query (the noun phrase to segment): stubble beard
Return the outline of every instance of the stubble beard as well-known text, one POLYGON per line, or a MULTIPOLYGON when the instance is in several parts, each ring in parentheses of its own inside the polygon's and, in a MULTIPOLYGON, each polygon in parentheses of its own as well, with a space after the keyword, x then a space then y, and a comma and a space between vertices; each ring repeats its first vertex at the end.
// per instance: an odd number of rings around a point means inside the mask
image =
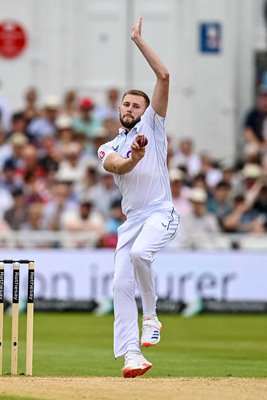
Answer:
POLYGON ((122 125, 124 128, 129 129, 131 130, 141 119, 141 117, 135 118, 137 119, 133 119, 130 121, 125 121, 120 113, 120 121, 122 125))

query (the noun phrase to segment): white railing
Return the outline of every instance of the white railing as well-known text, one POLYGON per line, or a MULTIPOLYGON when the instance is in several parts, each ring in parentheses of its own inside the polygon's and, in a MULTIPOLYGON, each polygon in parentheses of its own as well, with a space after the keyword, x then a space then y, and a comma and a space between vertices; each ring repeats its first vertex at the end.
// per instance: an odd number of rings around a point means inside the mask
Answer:
POLYGON ((85 232, 51 231, 14 231, 3 234, 0 234, 0 247, 3 248, 54 248, 58 247, 69 248, 91 248, 96 246, 96 238, 94 234, 89 232, 85 232))
MULTIPOLYGON (((13 231, 8 233, 2 234, 0 232, 0 248, 85 248, 93 248, 97 246, 97 241, 95 235, 89 232, 47 231, 13 231)), ((245 234, 214 234, 197 237, 195 236, 183 243, 183 240, 177 239, 170 243, 169 248, 174 249, 190 249, 195 250, 199 249, 204 250, 219 250, 240 249, 262 251, 267 251, 267 235, 245 234)))

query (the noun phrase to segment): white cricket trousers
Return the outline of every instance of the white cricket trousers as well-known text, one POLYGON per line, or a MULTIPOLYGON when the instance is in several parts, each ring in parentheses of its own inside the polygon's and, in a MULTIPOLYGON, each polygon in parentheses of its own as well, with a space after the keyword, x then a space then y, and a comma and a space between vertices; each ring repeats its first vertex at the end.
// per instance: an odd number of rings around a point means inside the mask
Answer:
POLYGON ((114 353, 116 358, 124 355, 129 351, 140 351, 139 340, 138 312, 135 297, 135 281, 139 289, 142 302, 143 316, 156 314, 156 305, 157 297, 155 291, 155 281, 152 267, 152 263, 154 259, 155 253, 165 246, 175 235, 179 224, 179 216, 171 203, 154 206, 130 215, 124 223, 118 228, 118 242, 115 255, 115 271, 113 283, 114 297, 114 353))

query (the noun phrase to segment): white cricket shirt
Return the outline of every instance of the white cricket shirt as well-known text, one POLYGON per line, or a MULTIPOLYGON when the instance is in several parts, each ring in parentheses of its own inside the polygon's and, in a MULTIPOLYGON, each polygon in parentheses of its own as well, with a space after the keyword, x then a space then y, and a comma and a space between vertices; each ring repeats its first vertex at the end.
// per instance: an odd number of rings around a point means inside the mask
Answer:
POLYGON ((120 128, 118 136, 113 140, 99 147, 98 152, 99 159, 103 165, 108 155, 114 152, 124 158, 129 158, 131 154, 131 145, 134 139, 137 134, 142 134, 146 136, 148 140, 148 144, 146 147, 145 155, 132 171, 123 175, 113 174, 115 182, 119 189, 122 195, 122 210, 125 215, 153 206, 162 205, 162 203, 172 202, 169 177, 167 165, 167 142, 165 124, 165 118, 158 116, 150 105, 142 116, 140 120, 131 131, 125 134, 125 129, 120 128))

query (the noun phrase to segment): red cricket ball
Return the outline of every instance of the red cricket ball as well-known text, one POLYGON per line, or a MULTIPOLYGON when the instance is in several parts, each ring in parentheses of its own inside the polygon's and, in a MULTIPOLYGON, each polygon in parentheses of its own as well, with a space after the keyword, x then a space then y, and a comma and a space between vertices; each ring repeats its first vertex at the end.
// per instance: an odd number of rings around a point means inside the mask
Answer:
POLYGON ((148 140, 147 139, 144 135, 141 135, 136 138, 136 142, 138 143, 140 147, 144 147, 148 144, 148 140))

